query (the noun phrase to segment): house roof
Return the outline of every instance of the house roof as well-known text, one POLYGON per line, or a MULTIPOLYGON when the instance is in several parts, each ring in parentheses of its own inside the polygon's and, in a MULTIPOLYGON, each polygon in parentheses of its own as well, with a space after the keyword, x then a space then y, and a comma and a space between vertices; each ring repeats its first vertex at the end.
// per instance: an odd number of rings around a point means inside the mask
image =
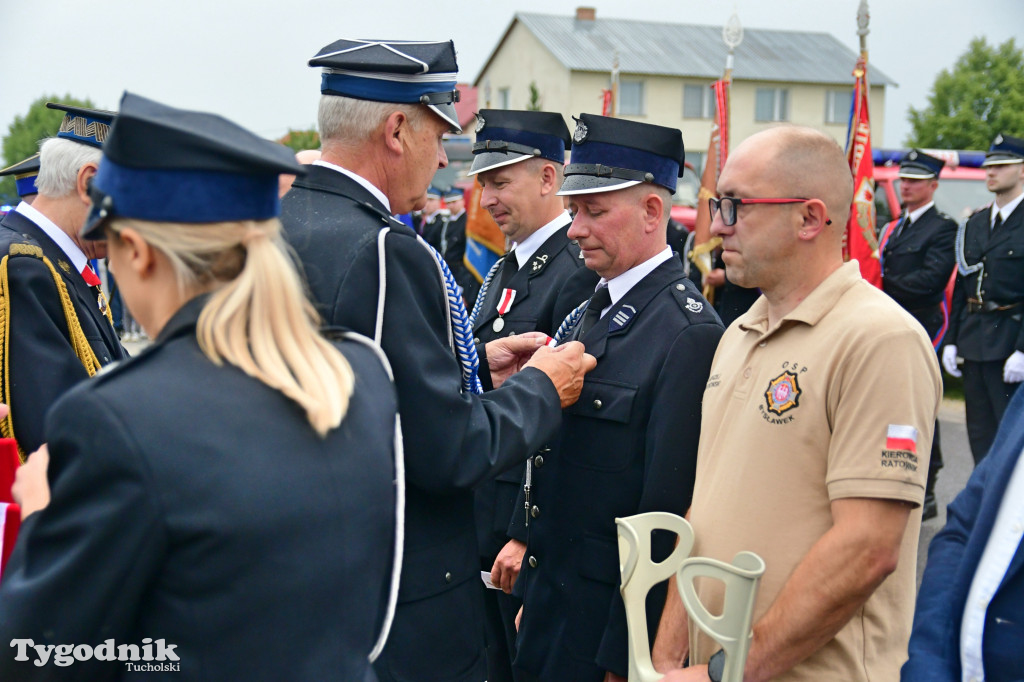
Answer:
MULTIPOLYGON (((578 71, 611 72, 617 50, 620 73, 717 79, 722 76, 728 51, 723 41, 721 27, 616 19, 579 20, 573 17, 518 12, 480 72, 482 77, 517 21, 521 23, 568 69, 578 71)), ((733 79, 853 85, 852 74, 858 55, 829 33, 759 29, 744 29, 742 42, 735 52, 733 79)), ((869 63, 868 78, 872 85, 896 85, 895 81, 869 63)))

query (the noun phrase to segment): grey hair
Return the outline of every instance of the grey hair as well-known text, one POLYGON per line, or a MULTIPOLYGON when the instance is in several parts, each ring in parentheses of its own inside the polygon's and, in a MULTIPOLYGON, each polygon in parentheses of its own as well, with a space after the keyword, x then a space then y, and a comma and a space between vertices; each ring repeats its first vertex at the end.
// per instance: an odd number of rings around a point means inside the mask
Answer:
POLYGON ((318 111, 318 126, 322 141, 330 140, 348 145, 360 144, 372 135, 388 116, 395 111, 401 111, 405 113, 413 127, 417 126, 425 108, 419 105, 369 101, 333 95, 322 95, 318 111))
POLYGON ((89 163, 99 164, 102 158, 101 149, 62 138, 48 138, 42 141, 40 148, 40 171, 36 181, 36 185, 41 195, 54 198, 64 197, 76 191, 77 178, 80 168, 89 163))

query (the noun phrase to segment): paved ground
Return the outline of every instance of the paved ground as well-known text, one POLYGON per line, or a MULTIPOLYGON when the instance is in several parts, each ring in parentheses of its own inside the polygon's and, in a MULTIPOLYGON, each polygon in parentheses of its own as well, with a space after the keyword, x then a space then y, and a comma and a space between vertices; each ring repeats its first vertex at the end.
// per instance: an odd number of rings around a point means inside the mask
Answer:
POLYGON ((940 473, 936 485, 936 493, 939 509, 938 517, 922 523, 918 560, 918 579, 919 583, 926 562, 928 545, 935 534, 944 526, 946 517, 946 507, 964 487, 974 467, 973 461, 967 439, 964 414, 964 402, 945 400, 940 410, 940 424, 941 442, 944 459, 944 467, 940 473))

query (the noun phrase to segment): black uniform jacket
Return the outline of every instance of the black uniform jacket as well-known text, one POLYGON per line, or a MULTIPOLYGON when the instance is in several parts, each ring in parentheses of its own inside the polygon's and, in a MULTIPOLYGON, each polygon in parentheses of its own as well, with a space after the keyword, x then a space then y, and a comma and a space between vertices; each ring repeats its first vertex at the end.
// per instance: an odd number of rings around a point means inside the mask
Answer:
MULTIPOLYGON (((624 676, 628 671, 627 634, 624 609, 619 590, 620 579, 615 518, 650 511, 668 511, 683 516, 689 506, 694 481, 702 398, 714 354, 723 329, 717 315, 687 278, 679 261, 672 257, 635 285, 580 339, 597 359, 597 367, 586 376, 580 400, 565 410, 559 442, 534 457, 526 558, 516 588, 525 601, 515 664, 546 681, 600 681, 606 669, 624 676)), ((664 591, 651 590, 649 624, 653 633, 664 602, 664 591)), ((656 559, 665 559, 674 544, 674 537, 656 537, 656 559)), ((514 515, 514 524, 525 524, 525 513, 514 515)))
MULTIPOLYGON (((541 244, 526 265, 519 269, 505 287, 517 290, 511 309, 504 315, 499 316, 497 307, 503 292, 500 267, 492 279, 474 325, 474 334, 478 345, 499 338, 536 330, 553 336, 569 312, 592 295, 599 278, 595 273, 586 269, 579 255, 579 247, 566 236, 571 218, 566 214, 565 225, 541 244), (568 310, 561 310, 555 306, 559 298, 563 301, 568 310), (495 331, 494 323, 501 316, 501 331, 495 331)), ((476 493, 477 532, 480 542, 480 554, 486 571, 508 539, 507 533, 525 466, 521 465, 500 474, 495 480, 481 484, 476 493)), ((515 539, 525 542, 526 537, 524 533, 515 539)), ((489 376, 484 386, 490 387, 489 376)))
POLYGON ((394 461, 396 396, 381 360, 370 347, 355 341, 338 342, 357 378, 343 425, 319 438, 296 403, 231 365, 215 366, 197 347, 195 325, 203 300, 201 296, 178 310, 149 349, 71 390, 50 412, 46 424, 52 504, 27 518, 0 587, 0 680, 70 680, 149 679, 153 672, 128 672, 124 662, 75 662, 68 667, 36 666, 32 649, 27 662, 16 661, 11 639, 30 638, 37 644, 142 644, 145 637, 175 646, 181 670, 169 675, 180 680, 376 680, 368 660, 383 621, 394 553, 395 512, 394 461))
POLYGON ((969 361, 991 361, 1004 360, 1017 350, 1024 351, 1024 326, 1021 321, 1024 310, 1024 202, 1022 202, 996 231, 990 231, 990 209, 984 209, 971 216, 965 227, 963 250, 967 266, 981 263, 984 267, 969 275, 958 274, 954 294, 950 328, 947 339, 958 347, 958 355, 969 361), (967 299, 977 299, 990 306, 1014 306, 1004 311, 971 311, 967 299))
POLYGON ((407 491, 405 550, 398 609, 388 644, 377 666, 382 679, 480 682, 486 674, 483 655, 482 598, 473 513, 473 486, 521 462, 555 436, 560 422, 560 401, 550 380, 539 370, 526 369, 509 379, 502 388, 481 396, 461 393, 460 369, 449 343, 450 325, 437 263, 410 229, 389 217, 384 206, 359 184, 337 171, 313 165, 307 177, 298 179, 282 202, 282 218, 289 240, 303 264, 314 300, 327 321, 373 337, 379 286, 378 232, 391 227, 385 239, 386 293, 381 341, 395 374, 405 447, 407 491))
POLYGON ((940 306, 944 300, 946 287, 955 268, 955 254, 954 249, 957 227, 955 221, 932 206, 897 236, 892 236, 885 242, 883 250, 883 290, 912 315, 924 326, 930 338, 934 338, 946 321, 940 306))
MULTIPOLYGON (((82 363, 75 354, 58 290, 50 270, 42 259, 28 254, 12 256, 8 260, 9 306, 10 313, 6 370, 10 372, 9 380, 11 416, 16 440, 23 451, 28 455, 43 443, 43 426, 46 412, 68 389, 89 376, 82 363)), ((99 362, 104 364, 127 357, 112 326, 98 304, 99 291, 88 285, 58 245, 41 228, 24 216, 13 211, 0 220, 0 258, 9 255, 11 244, 27 244, 40 247, 45 258, 52 264, 63 280, 83 331, 99 362)))

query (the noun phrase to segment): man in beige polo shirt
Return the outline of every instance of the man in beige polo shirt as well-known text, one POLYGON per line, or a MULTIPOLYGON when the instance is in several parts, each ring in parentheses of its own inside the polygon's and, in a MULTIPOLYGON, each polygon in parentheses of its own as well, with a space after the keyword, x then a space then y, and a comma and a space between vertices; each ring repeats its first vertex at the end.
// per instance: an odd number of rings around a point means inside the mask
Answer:
MULTIPOLYGON (((928 457, 941 390, 937 361, 921 326, 887 296, 861 278, 856 263, 843 263, 841 244, 854 189, 844 153, 832 139, 812 129, 780 126, 748 138, 730 157, 717 184, 722 200, 712 200, 713 233, 722 237, 728 277, 743 287, 759 287, 764 295, 726 331, 716 354, 705 393, 694 497, 689 515, 696 537, 693 554, 729 561, 742 549, 762 555, 767 566, 755 607, 753 637, 744 677, 749 682, 768 680, 895 680, 906 655, 914 604, 917 542, 928 457)), ((718 645, 687 623, 677 592, 671 590, 654 649, 655 665, 664 672, 680 666, 687 655, 693 667, 672 671, 665 680, 718 680, 722 663, 718 645)), ((721 611, 723 584, 705 580, 698 593, 713 614, 721 611)))

